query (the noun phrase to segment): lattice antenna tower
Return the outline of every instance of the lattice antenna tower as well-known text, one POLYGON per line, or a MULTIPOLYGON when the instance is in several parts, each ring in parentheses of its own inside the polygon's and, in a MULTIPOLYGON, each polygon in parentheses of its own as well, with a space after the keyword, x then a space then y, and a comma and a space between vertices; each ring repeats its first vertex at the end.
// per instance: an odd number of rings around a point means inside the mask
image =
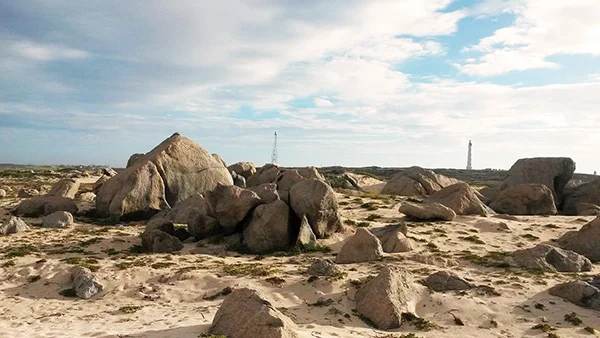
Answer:
POLYGON ((472 144, 471 140, 469 140, 468 149, 467 167, 465 168, 468 170, 472 170, 472 144))
POLYGON ((277 139, 277 132, 274 132, 274 140, 272 153, 271 158, 271 163, 274 164, 278 164, 278 158, 277 139))

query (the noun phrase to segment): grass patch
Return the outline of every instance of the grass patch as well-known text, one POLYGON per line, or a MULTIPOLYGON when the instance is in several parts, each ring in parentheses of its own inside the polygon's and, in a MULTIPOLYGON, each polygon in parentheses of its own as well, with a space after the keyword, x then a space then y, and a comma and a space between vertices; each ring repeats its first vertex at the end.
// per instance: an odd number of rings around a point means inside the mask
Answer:
POLYGON ((290 253, 291 255, 295 255, 307 253, 312 253, 317 252, 328 253, 332 251, 333 250, 329 247, 324 245, 314 244, 310 244, 306 245, 298 245, 293 248, 290 253))
POLYGON ((370 223, 365 221, 362 221, 358 223, 355 225, 358 227, 369 227, 370 225, 370 223))
POLYGON ((65 263, 78 266, 89 269, 90 271, 95 272, 99 270, 101 266, 95 265, 100 262, 97 258, 93 257, 68 257, 60 260, 65 263))
POLYGON ((280 269, 273 268, 272 266, 268 266, 256 263, 257 264, 249 263, 238 263, 236 264, 225 264, 223 267, 223 272, 229 275, 236 276, 247 276, 264 277, 272 275, 281 271, 280 269))
POLYGON ((565 321, 570 323, 575 326, 578 326, 584 322, 579 318, 575 312, 572 312, 572 313, 564 315, 564 319, 565 321))
POLYGON ((402 323, 407 322, 414 326, 417 330, 422 331, 429 331, 440 328, 439 326, 433 323, 426 319, 422 318, 419 317, 412 313, 402 313, 401 318, 402 323))
POLYGON ((17 264, 16 263, 14 260, 9 260, 2 264, 3 269, 4 268, 13 267, 17 264))
POLYGON ((486 243, 477 236, 475 235, 470 235, 472 236, 468 236, 458 237, 458 238, 463 240, 472 242, 478 244, 485 245, 486 243))
POLYGON ((132 245, 128 250, 129 253, 132 254, 141 254, 145 252, 144 248, 142 246, 138 245, 132 245))
POLYGON ((350 225, 351 226, 356 225, 356 222, 354 220, 348 219, 344 221, 345 226, 346 225, 350 225))
POLYGON ((160 269, 170 267, 176 264, 172 262, 158 262, 153 264, 150 266, 154 269, 160 269))
POLYGON ((382 216, 378 214, 370 214, 369 216, 364 219, 367 221, 374 221, 381 218, 382 216))
POLYGON ((475 254, 468 250, 460 252, 460 258, 461 258, 475 264, 487 267, 493 267, 506 268, 510 267, 505 258, 511 254, 509 252, 495 251, 488 252, 485 256, 480 256, 475 254))
POLYGON ((39 275, 33 275, 35 276, 31 276, 27 278, 27 282, 29 283, 33 283, 40 280, 41 278, 41 276, 39 275))
POLYGON ((534 330, 539 330, 546 333, 557 330, 556 329, 556 328, 546 323, 541 323, 543 324, 538 324, 532 327, 531 329, 534 330))
POLYGON ((521 235, 521 237, 531 241, 535 241, 540 239, 539 237, 532 234, 523 234, 525 235, 521 235))
POLYGON ((591 334, 596 334, 596 332, 595 328, 591 327, 587 326, 589 327, 586 327, 583 329, 591 334))
POLYGON ((119 308, 119 312, 126 314, 132 314, 142 309, 143 307, 144 306, 140 306, 128 305, 130 306, 126 306, 119 308))
POLYGON ((360 205, 360 208, 366 209, 370 211, 374 211, 379 209, 379 207, 376 203, 372 202, 368 202, 360 205))
POLYGON ((10 249, 5 255, 5 257, 9 259, 19 257, 23 257, 40 251, 35 247, 31 245, 27 244, 28 245, 22 245, 16 248, 10 249))

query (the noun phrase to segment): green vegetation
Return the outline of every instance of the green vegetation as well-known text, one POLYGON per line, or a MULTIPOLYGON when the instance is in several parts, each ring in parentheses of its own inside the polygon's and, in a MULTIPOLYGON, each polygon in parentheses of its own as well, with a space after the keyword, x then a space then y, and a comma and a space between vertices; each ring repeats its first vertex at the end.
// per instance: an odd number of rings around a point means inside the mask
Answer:
POLYGON ((472 242, 474 243, 483 245, 486 244, 486 243, 477 236, 476 235, 473 235, 469 236, 457 237, 460 239, 472 242))
POLYGON ((555 331, 556 329, 556 328, 546 323, 542 323, 544 324, 538 324, 532 327, 531 329, 536 330, 540 330, 540 331, 548 333, 548 332, 555 331))
POLYGON ((160 269, 170 267, 176 264, 172 262, 158 262, 153 264, 150 266, 154 269, 160 269))
POLYGON ((238 263, 236 264, 224 264, 223 269, 224 273, 234 276, 247 276, 264 277, 272 275, 281 271, 282 270, 274 268, 271 266, 267 266, 262 264, 254 263, 238 263))
POLYGON ((145 252, 144 248, 142 246, 138 245, 132 245, 128 250, 129 253, 132 254, 141 254, 145 252))
POLYGON ((564 315, 564 319, 565 321, 570 323, 575 326, 578 326, 584 322, 579 318, 575 312, 572 312, 572 313, 564 315))
POLYGON ((71 288, 69 289, 64 289, 59 291, 59 294, 64 297, 70 298, 74 298, 77 297, 75 289, 71 288))
POLYGON ((131 314, 136 312, 142 309, 143 307, 144 306, 140 306, 128 305, 130 306, 126 306, 119 308, 119 312, 121 312, 127 314, 131 314))
POLYGON ((360 208, 366 209, 370 211, 374 211, 379 209, 379 206, 374 202, 368 202, 360 205, 360 208))
POLYGON ((401 318, 401 320, 404 324, 404 322, 408 322, 418 330, 423 331, 429 331, 440 328, 439 326, 423 318, 421 318, 412 313, 406 312, 408 313, 402 313, 401 318))
POLYGON ((485 256, 480 256, 475 254, 468 250, 460 252, 460 258, 461 258, 475 264, 488 267, 493 267, 508 268, 510 265, 506 262, 506 258, 511 254, 509 252, 495 251, 488 252, 485 256))
POLYGON ((358 227, 369 227, 370 225, 370 223, 365 221, 362 221, 358 223, 355 225, 358 227))
POLYGON ((376 214, 370 214, 369 216, 364 219, 367 221, 374 221, 381 218, 383 216, 376 214))
POLYGON ((40 251, 35 247, 31 245, 27 244, 26 244, 9 250, 5 255, 6 258, 10 259, 11 258, 22 257, 35 253, 40 251))
POLYGON ((34 275, 27 278, 27 280, 28 283, 33 283, 40 280, 41 278, 41 276, 39 275, 34 275))

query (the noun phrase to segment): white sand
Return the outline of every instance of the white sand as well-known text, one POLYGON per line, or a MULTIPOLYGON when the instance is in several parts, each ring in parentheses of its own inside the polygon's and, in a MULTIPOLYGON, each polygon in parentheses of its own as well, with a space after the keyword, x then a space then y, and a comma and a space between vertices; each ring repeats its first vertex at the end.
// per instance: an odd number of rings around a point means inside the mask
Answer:
MULTIPOLYGON (((223 297, 207 300, 202 298, 218 293, 227 286, 242 285, 261 290, 277 307, 297 323, 301 337, 376 337, 388 334, 369 327, 352 312, 355 288, 348 282, 376 274, 383 265, 395 265, 403 267, 418 279, 440 269, 449 269, 481 285, 492 286, 501 296, 485 294, 474 290, 465 292, 432 293, 418 305, 417 314, 440 326, 438 330, 423 332, 407 327, 394 331, 396 335, 413 331, 419 337, 546 337, 541 331, 530 330, 532 326, 545 320, 559 329, 555 333, 562 337, 589 337, 583 326, 600 327, 600 318, 596 311, 584 309, 547 294, 546 290, 555 284, 577 278, 575 274, 546 274, 542 276, 514 269, 510 272, 502 268, 487 268, 459 258, 464 249, 481 256, 492 251, 510 251, 553 239, 570 230, 579 228, 592 217, 521 217, 521 221, 490 220, 507 223, 511 233, 486 224, 475 225, 482 217, 461 217, 453 222, 427 223, 409 223, 409 235, 417 239, 414 252, 387 255, 383 261, 341 266, 348 276, 334 282, 322 279, 309 283, 305 270, 315 257, 335 257, 331 254, 316 253, 289 257, 266 257, 258 261, 255 255, 236 257, 237 253, 225 252, 220 245, 207 244, 203 248, 189 243, 182 252, 175 254, 148 254, 127 256, 126 252, 134 244, 140 245, 139 235, 143 230, 142 224, 128 224, 123 228, 100 226, 80 223, 69 229, 52 230, 35 228, 28 232, 0 237, 0 337, 197 337, 207 330, 223 297), (59 290, 70 287, 68 270, 72 265, 62 259, 70 257, 92 257, 97 258, 98 275, 106 287, 101 294, 89 300, 65 298, 58 294, 59 290), (234 263, 254 264, 278 270, 269 276, 235 276, 224 269, 234 263), (6 252, 28 243, 41 251, 7 260, 6 252), (575 311, 584 322, 579 328, 565 322, 563 316, 575 311), (322 307, 311 306, 321 297, 333 299, 333 305, 322 307), (486 243, 481 245, 460 238, 475 235, 486 243), (120 269, 116 264, 133 261, 143 265, 120 269), (282 277, 284 285, 277 285, 265 280, 270 277, 282 277), (465 322, 466 326, 455 326, 451 311, 465 322), (138 305, 140 309, 132 313, 122 313, 121 308, 138 305), (112 249, 124 253, 109 256, 103 250, 112 249), (68 249, 84 249, 84 253, 64 253, 68 249), (491 319, 499 323, 497 328, 490 328, 491 319), (434 252, 428 242, 435 244, 440 252, 434 252), (535 309, 537 303, 544 304, 544 309, 535 309), (531 239, 523 238, 526 234, 537 236, 531 239), (86 246, 80 243, 89 240, 93 243, 86 246), (32 276, 40 276, 39 280, 31 282, 32 276), (11 259, 15 266, 4 266, 11 259)), ((382 201, 339 195, 343 217, 360 223, 370 214, 382 215, 372 226, 396 223, 402 215, 397 212, 397 200, 382 201), (371 212, 359 207, 370 200, 387 206, 371 212)), ((346 233, 336 235, 322 242, 337 251, 354 230, 351 226, 346 233)), ((3 209, 16 200, 0 200, 3 209)), ((1 217, 6 218, 4 210, 0 210, 1 217)), ((35 223, 40 219, 25 219, 35 223)), ((596 265, 593 272, 586 275, 599 272, 596 265)))

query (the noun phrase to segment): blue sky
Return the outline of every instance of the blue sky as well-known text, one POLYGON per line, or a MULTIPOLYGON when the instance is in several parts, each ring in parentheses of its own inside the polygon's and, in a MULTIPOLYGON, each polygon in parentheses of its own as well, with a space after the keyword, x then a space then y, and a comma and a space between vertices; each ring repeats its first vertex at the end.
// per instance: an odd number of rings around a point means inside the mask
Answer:
POLYGON ((600 164, 592 150, 600 141, 596 128, 600 122, 600 1, 592 0, 532 0, 276 1, 84 1, 0 0, 0 162, 47 164, 105 164, 122 167, 131 153, 147 151, 177 130, 213 152, 218 153, 229 163, 248 160, 260 165, 269 161, 274 131, 278 131, 280 164, 294 166, 304 165, 465 167, 468 139, 474 140, 474 168, 509 168, 518 158, 537 156, 572 156, 581 172, 600 170, 600 164))

